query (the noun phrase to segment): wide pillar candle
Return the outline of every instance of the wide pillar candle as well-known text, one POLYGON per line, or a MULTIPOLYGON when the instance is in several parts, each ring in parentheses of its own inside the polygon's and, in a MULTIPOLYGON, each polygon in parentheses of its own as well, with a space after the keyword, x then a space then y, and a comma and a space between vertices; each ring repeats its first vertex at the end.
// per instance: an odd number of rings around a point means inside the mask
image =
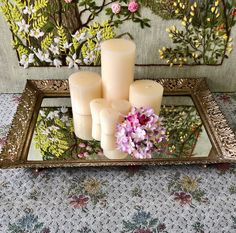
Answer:
POLYGON ((150 107, 154 109, 155 113, 155 114, 159 115, 162 99, 164 89, 162 85, 154 81, 150 80, 138 80, 131 84, 130 87, 129 100, 132 106, 137 108, 144 107, 150 107))
POLYGON ((97 98, 101 98, 102 94, 102 81, 100 75, 96 73, 92 72, 80 71, 82 72, 77 72, 73 74, 69 77, 69 83, 72 106, 73 113, 74 112, 81 115, 89 115, 91 114, 90 107, 90 101, 97 98))
POLYGON ((79 138, 85 140, 92 140, 92 119, 91 115, 87 115, 83 116, 75 113, 73 113, 73 119, 75 135, 79 138))
POLYGON ((134 74, 135 54, 136 47, 134 42, 130 40, 120 39, 113 39, 102 42, 101 47, 101 67, 102 79, 103 97, 109 100, 124 99, 128 100, 129 96, 129 85, 133 82, 134 78, 134 74))

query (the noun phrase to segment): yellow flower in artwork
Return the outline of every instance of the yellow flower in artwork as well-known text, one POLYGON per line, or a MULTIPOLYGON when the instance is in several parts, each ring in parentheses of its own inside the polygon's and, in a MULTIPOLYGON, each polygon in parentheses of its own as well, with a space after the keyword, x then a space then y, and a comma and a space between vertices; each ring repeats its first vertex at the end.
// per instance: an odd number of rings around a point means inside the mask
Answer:
POLYGON ((197 2, 194 2, 194 6, 196 9, 197 5, 197 2))
POLYGON ((175 9, 175 13, 178 14, 179 12, 178 8, 176 11, 175 9))
POLYGON ((198 187, 198 183, 196 179, 194 179, 189 176, 183 176, 183 177, 180 181, 180 183, 183 189, 187 192, 191 192, 195 191, 198 187))
POLYGON ((216 7, 211 7, 211 11, 213 14, 216 9, 216 7))
POLYGON ((186 22, 184 21, 182 21, 182 25, 185 26, 186 26, 186 22))
POLYGON ((207 18, 207 21, 210 22, 212 20, 209 18, 207 18))
POLYGON ((84 180, 83 186, 85 191, 90 194, 94 194, 99 192, 101 188, 101 182, 93 178, 89 179, 85 181, 84 180))
POLYGON ((217 0, 215 3, 216 8, 219 4, 219 1, 217 0))
POLYGON ((192 16, 194 16, 195 15, 193 11, 191 11, 190 14, 192 16))
POLYGON ((227 34, 224 34, 223 37, 224 40, 227 40, 228 38, 227 34))

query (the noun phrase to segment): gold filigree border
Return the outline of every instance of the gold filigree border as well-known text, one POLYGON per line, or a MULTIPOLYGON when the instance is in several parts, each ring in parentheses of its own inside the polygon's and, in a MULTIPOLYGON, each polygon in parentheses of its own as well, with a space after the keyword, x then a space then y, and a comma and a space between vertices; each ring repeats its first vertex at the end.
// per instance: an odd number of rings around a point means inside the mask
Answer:
POLYGON ((168 160, 126 161, 113 161, 109 160, 100 162, 94 161, 89 162, 69 161, 65 162, 61 161, 27 161, 27 157, 30 144, 31 138, 36 121, 39 108, 40 108, 43 97, 56 97, 69 96, 69 89, 68 80, 28 80, 16 113, 13 120, 11 128, 7 137, 7 142, 0 156, 0 167, 64 167, 87 166, 113 166, 140 165, 144 165, 197 164, 207 164, 223 162, 236 162, 236 137, 232 130, 229 126, 223 114, 214 99, 210 91, 204 78, 173 78, 169 79, 153 79, 164 86, 165 95, 187 95, 191 96, 201 116, 208 133, 210 140, 215 148, 214 152, 214 156, 210 156, 206 159, 201 158, 195 159, 168 160))

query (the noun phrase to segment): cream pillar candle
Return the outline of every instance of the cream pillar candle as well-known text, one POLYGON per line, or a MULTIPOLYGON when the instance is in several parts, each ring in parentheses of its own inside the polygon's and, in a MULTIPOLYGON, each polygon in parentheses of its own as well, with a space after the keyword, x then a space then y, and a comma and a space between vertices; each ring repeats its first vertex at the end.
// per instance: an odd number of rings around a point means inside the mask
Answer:
POLYGON ((102 133, 101 136, 101 148, 105 151, 115 150, 116 148, 116 139, 115 135, 107 135, 102 133))
POLYGON ((129 154, 120 151, 116 149, 116 150, 109 151, 105 151, 105 149, 103 152, 106 157, 110 159, 123 159, 127 157, 128 155, 129 154))
POLYGON ((129 96, 129 85, 133 82, 134 76, 135 53, 136 47, 134 42, 130 40, 120 39, 113 39, 102 42, 101 47, 101 67, 102 77, 103 97, 109 100, 124 99, 128 100, 129 96))
POLYGON ((121 114, 115 110, 111 108, 104 108, 104 109, 100 111, 100 115, 101 129, 101 133, 104 134, 110 135, 114 135, 116 131, 116 127, 117 123, 119 123, 121 119, 121 114))
POLYGON ((96 123, 93 121, 92 122, 92 135, 93 139, 97 140, 98 141, 102 140, 101 139, 101 125, 96 123))
POLYGON ((94 99, 90 102, 90 106, 93 122, 97 124, 100 124, 100 111, 105 108, 108 108, 110 105, 109 101, 106 101, 108 100, 101 98, 97 98, 99 99, 94 99))
POLYGON ((113 100, 111 103, 111 107, 117 111, 124 115, 126 115, 130 112, 131 108, 131 104, 126 100, 113 100))
POLYGON ((92 72, 81 71, 73 74, 69 77, 69 83, 71 99, 73 112, 74 112, 81 115, 89 115, 91 114, 90 107, 90 101, 96 98, 101 98, 102 94, 102 81, 100 75, 92 72))
POLYGON ((92 140, 92 119, 91 115, 80 115, 74 112, 73 115, 74 128, 75 134, 78 138, 80 138, 84 140, 92 140))
POLYGON ((159 115, 162 99, 164 89, 162 85, 154 81, 150 80, 138 80, 131 84, 130 87, 129 100, 132 106, 139 108, 142 107, 152 107, 157 115, 159 115))

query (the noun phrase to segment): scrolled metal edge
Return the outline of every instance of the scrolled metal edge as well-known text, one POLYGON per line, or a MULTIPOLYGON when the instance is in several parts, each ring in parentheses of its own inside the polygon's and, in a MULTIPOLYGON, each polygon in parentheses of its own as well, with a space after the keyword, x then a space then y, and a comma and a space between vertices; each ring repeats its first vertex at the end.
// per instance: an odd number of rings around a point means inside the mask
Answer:
POLYGON ((222 152, 221 153, 222 158, 228 160, 232 160, 232 161, 236 160, 236 136, 233 131, 230 127, 227 121, 227 120, 221 110, 220 107, 215 100, 205 81, 203 81, 198 88, 198 90, 194 93, 200 104, 201 105, 208 123, 210 124, 211 132, 214 136, 214 138, 216 141, 218 145, 218 150, 222 152))
POLYGON ((7 135, 7 138, 6 143, 0 155, 0 167, 4 165, 4 168, 9 163, 15 163, 18 159, 19 154, 23 146, 25 136, 27 136, 26 134, 26 130, 28 127, 30 123, 31 118, 34 111, 34 106, 37 100, 37 96, 36 93, 38 92, 28 85, 26 85, 26 87, 21 97, 20 102, 17 108, 17 110, 13 118, 11 126, 9 131, 7 135))

